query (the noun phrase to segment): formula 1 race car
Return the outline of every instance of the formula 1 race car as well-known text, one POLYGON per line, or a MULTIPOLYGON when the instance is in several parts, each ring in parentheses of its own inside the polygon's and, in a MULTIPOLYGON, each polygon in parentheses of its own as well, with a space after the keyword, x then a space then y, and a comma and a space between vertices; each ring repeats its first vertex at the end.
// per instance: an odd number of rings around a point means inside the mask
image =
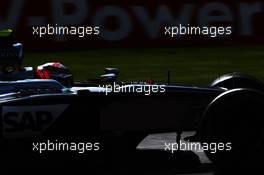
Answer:
MULTIPOLYGON (((109 152, 118 147, 126 148, 125 152, 133 152, 141 141, 149 134, 176 131, 179 136, 182 131, 189 130, 197 131, 195 139, 202 143, 232 143, 232 149, 228 151, 221 151, 214 153, 205 150, 206 155, 217 165, 228 165, 232 162, 250 162, 252 156, 258 156, 262 155, 263 142, 264 84, 258 80, 250 76, 234 73, 221 76, 205 87, 186 86, 167 84, 158 84, 150 82, 135 83, 123 83, 116 80, 119 72, 117 68, 105 68, 105 74, 98 79, 83 83, 74 83, 70 71, 64 66, 58 63, 51 63, 40 66, 36 69, 32 68, 32 76, 20 76, 26 72, 16 60, 22 60, 22 54, 18 54, 22 45, 13 43, 9 45, 1 45, 1 60, 8 60, 0 64, 2 69, 0 85, 0 98, 2 143, 6 146, 7 151, 13 147, 23 150, 24 147, 13 144, 22 140, 51 139, 84 139, 99 138, 104 145, 104 149, 109 152)), ((117 149, 114 151, 124 151, 124 149, 117 149)))

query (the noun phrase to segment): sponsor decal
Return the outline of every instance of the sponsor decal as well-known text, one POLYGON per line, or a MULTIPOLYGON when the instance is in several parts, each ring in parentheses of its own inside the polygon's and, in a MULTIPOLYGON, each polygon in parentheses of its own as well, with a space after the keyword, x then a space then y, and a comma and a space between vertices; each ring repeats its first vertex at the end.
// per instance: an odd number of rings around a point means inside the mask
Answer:
MULTIPOLYGON (((264 3, 258 0, 252 1, 247 0, 241 1, 236 1, 232 0, 223 2, 213 1, 204 2, 190 1, 186 2, 166 1, 148 2, 150 1, 121 1, 113 4, 105 0, 100 1, 90 0, 63 0, 49 1, 17 0, 7 1, 5 0, 0 8, 0 28, 11 27, 16 29, 19 37, 32 47, 37 45, 50 46, 50 42, 56 43, 61 46, 76 47, 89 47, 104 46, 105 41, 120 44, 122 47, 124 44, 137 46, 142 43, 142 45, 149 44, 153 44, 153 40, 159 41, 154 43, 164 46, 164 44, 171 45, 179 42, 184 43, 186 38, 183 37, 174 42, 164 39, 163 30, 164 26, 176 26, 180 25, 201 26, 206 26, 208 27, 221 25, 226 26, 231 26, 233 31, 231 40, 240 41, 249 37, 252 42, 263 42, 263 25, 262 21, 264 13, 264 3), (96 26, 100 27, 100 38, 86 38, 81 41, 74 42, 73 36, 52 36, 49 38, 41 40, 32 34, 33 32, 32 28, 47 26, 48 24, 53 25, 57 24, 63 26, 75 27, 86 25, 96 26), (144 38, 145 43, 139 42, 144 38)), ((196 38, 191 38, 192 42, 196 38)), ((200 41, 200 37, 196 40, 200 41)), ((205 36, 205 42, 207 41, 205 36)))
POLYGON ((3 106, 2 111, 2 115, 3 137, 6 138, 14 138, 29 137, 39 135, 55 122, 55 120, 67 109, 68 105, 69 104, 60 104, 56 105, 52 105, 30 106, 3 106))

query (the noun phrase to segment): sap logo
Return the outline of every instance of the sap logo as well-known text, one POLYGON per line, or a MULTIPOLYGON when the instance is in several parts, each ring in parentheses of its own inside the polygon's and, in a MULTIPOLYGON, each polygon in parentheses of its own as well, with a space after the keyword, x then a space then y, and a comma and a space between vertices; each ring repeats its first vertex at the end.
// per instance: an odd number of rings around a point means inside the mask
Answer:
POLYGON ((5 106, 4 105, 2 114, 3 128, 3 135, 5 138, 16 137, 30 137, 34 136, 39 135, 44 131, 50 126, 51 126, 56 119, 65 111, 68 106, 68 105, 60 104, 61 105, 56 105, 34 106, 5 106))
POLYGON ((19 113, 17 112, 8 112, 4 115, 3 119, 5 124, 11 126, 8 128, 7 126, 6 131, 9 132, 15 132, 27 130, 37 131, 41 131, 44 127, 46 125, 48 125, 52 123, 53 117, 51 113, 52 112, 44 111, 38 111, 34 112, 27 111, 19 113))

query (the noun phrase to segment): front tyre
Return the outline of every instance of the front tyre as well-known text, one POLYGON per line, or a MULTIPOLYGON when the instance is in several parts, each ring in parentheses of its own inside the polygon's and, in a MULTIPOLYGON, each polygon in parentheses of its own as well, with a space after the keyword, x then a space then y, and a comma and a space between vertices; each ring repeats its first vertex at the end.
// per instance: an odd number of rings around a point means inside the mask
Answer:
POLYGON ((247 168, 254 166, 261 167, 263 163, 263 157, 263 139, 264 99, 264 94, 256 90, 244 89, 233 89, 222 94, 215 98, 205 111, 200 129, 201 139, 201 144, 214 144, 219 145, 231 143, 231 149, 218 150, 214 153, 210 150, 205 150, 205 153, 211 161, 219 167, 230 167, 234 168, 238 166, 247 168))

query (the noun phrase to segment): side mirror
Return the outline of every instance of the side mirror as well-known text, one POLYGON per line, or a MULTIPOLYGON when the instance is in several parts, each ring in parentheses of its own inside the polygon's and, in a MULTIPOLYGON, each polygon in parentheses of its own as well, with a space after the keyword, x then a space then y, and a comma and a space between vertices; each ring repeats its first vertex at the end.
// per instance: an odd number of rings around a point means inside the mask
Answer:
POLYGON ((119 75, 119 71, 120 72, 118 68, 105 68, 104 72, 105 70, 105 74, 112 74, 119 75))
POLYGON ((100 77, 101 82, 105 82, 103 83, 108 82, 115 82, 117 78, 116 74, 111 73, 109 74, 105 74, 100 76, 100 77))

